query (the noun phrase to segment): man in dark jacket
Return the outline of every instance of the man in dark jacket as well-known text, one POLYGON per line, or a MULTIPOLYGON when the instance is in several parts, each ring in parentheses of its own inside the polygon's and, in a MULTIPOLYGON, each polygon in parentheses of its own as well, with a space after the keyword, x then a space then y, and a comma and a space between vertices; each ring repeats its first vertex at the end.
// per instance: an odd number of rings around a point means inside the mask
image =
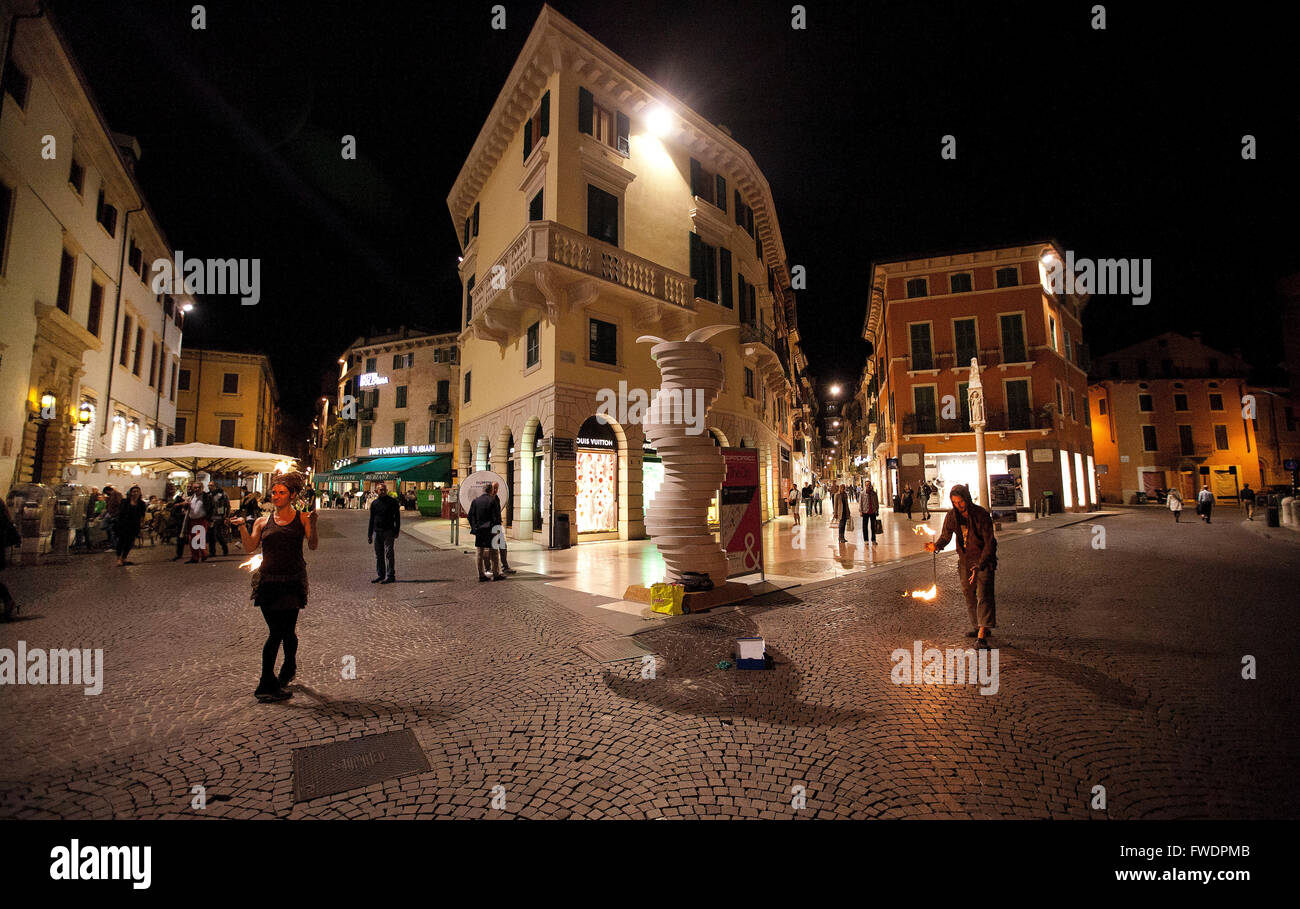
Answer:
POLYGON ((211 515, 213 544, 213 555, 217 544, 221 546, 223 556, 228 556, 229 530, 227 523, 231 508, 231 504, 224 490, 220 485, 214 481, 209 483, 208 490, 212 505, 211 515))
POLYGON ((499 499, 494 495, 490 487, 472 502, 467 516, 470 529, 474 536, 477 549, 477 569, 480 581, 501 580, 505 578, 500 569, 498 549, 494 547, 495 534, 502 531, 502 519, 499 499), (488 569, 491 573, 490 579, 485 573, 488 569))
POLYGON ((395 581, 395 539, 400 533, 400 509, 395 498, 388 495, 386 484, 380 482, 375 489, 377 495, 370 508, 368 539, 374 546, 377 576, 371 583, 391 583, 395 581), (385 575, 385 560, 387 564, 387 571, 385 575))
POLYGON ((972 630, 967 632, 967 637, 977 637, 977 648, 989 649, 987 640, 996 624, 995 591, 996 550, 997 546, 993 523, 987 510, 973 503, 966 485, 955 485, 950 494, 953 509, 947 515, 939 538, 925 545, 926 550, 932 552, 943 550, 955 533, 959 557, 958 570, 967 602, 972 630))

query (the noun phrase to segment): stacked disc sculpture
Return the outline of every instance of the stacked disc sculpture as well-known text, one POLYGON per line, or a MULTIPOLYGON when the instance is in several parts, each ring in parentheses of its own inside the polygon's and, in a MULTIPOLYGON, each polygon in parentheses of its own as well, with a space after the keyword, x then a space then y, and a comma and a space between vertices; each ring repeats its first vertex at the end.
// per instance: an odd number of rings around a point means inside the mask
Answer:
POLYGON ((705 427, 705 417, 720 392, 725 372, 716 350, 706 340, 736 325, 716 325, 702 328, 675 342, 651 336, 638 337, 637 342, 654 342, 651 353, 661 373, 660 391, 647 410, 644 426, 645 434, 663 461, 664 479, 646 519, 646 530, 664 558, 669 583, 682 583, 684 571, 706 573, 717 588, 726 583, 728 570, 726 553, 708 530, 708 505, 725 478, 725 459, 705 427))

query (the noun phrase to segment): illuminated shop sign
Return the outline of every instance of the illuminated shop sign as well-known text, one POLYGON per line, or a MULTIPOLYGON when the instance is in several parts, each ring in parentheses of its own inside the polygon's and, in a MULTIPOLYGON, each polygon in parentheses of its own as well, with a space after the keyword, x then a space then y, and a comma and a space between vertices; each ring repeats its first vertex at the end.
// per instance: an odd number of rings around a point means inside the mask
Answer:
POLYGON ((436 445, 429 444, 427 445, 399 446, 376 448, 368 448, 367 453, 371 455, 404 455, 409 454, 432 453, 436 453, 436 445))
POLYGON ((389 384, 389 378, 386 376, 381 376, 376 373, 364 373, 359 378, 359 387, 363 388, 389 384))
POLYGON ((579 437, 576 440, 576 444, 581 447, 594 448, 606 448, 611 449, 615 448, 615 441, 611 439, 579 437))

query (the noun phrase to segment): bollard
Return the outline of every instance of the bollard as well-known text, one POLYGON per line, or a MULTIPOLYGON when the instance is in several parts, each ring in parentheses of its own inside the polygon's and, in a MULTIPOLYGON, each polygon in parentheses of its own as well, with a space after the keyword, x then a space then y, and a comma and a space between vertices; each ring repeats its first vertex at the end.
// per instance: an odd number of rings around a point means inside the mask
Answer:
POLYGON ((48 560, 57 563, 66 563, 68 559, 69 535, 71 524, 71 515, 72 503, 66 499, 59 499, 56 503, 54 519, 54 526, 52 538, 52 545, 48 560))
POLYGON ((1294 524, 1295 516, 1291 506, 1296 500, 1292 497, 1286 497, 1281 499, 1280 503, 1270 506, 1268 526, 1290 526, 1294 524), (1279 523, 1274 523, 1273 516, 1274 509, 1276 510, 1280 519, 1279 523))
POLYGON ((40 518, 37 504, 33 502, 25 502, 22 509, 20 525, 20 531, 22 538, 20 553, 22 566, 32 566, 37 564, 40 544, 40 518))

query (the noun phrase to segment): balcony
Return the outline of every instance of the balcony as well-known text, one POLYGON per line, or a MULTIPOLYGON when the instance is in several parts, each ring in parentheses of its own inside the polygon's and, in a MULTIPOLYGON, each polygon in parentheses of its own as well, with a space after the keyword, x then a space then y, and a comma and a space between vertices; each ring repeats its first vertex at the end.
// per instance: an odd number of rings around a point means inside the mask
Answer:
POLYGON ((449 401, 436 401, 428 406, 428 411, 433 414, 446 414, 450 413, 450 405, 449 401))
POLYGON ((773 328, 765 324, 758 323, 740 322, 740 340, 746 356, 753 355, 758 359, 759 367, 768 383, 773 386, 783 383, 788 373, 781 356, 773 328))
POLYGON ((686 333, 694 323, 694 279, 554 222, 546 221, 528 223, 497 261, 480 270, 482 281, 473 288, 470 327, 476 337, 490 339, 505 347, 510 337, 520 333, 524 314, 543 312, 553 322, 573 311, 581 312, 599 297, 617 299, 633 310, 633 327, 674 338, 686 333))
POLYGON ((372 422, 375 418, 375 409, 371 407, 369 408, 362 408, 358 410, 358 416, 361 421, 366 422, 372 422))

